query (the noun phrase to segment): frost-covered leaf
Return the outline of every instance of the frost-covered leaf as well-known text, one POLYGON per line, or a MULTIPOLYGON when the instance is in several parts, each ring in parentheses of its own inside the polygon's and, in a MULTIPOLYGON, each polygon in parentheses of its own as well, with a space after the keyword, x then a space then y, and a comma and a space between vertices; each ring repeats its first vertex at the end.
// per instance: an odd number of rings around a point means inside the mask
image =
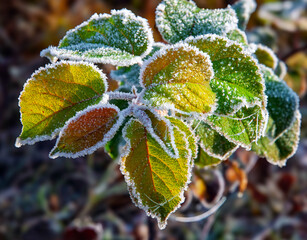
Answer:
POLYGON ((175 117, 167 117, 168 120, 181 131, 185 133, 187 140, 189 143, 189 147, 191 151, 193 160, 197 155, 197 144, 196 139, 194 133, 188 125, 180 119, 175 117))
POLYGON ((247 24, 251 15, 256 9, 257 5, 255 1, 256 0, 238 0, 240 1, 236 1, 236 2, 232 7, 236 12, 237 16, 239 20, 238 25, 240 29, 245 30, 247 24))
POLYGON ((21 121, 23 125, 22 132, 16 142, 16 147, 25 144, 32 144, 38 141, 48 140, 54 138, 67 121, 79 111, 84 109, 90 105, 98 103, 102 98, 103 93, 107 90, 106 76, 97 68, 93 65, 81 62, 63 62, 45 66, 34 73, 24 86, 24 89, 20 96, 19 101, 21 116, 21 121))
POLYGON ((299 111, 297 110, 295 114, 295 120, 290 128, 285 132, 273 143, 268 137, 262 137, 258 142, 253 144, 252 149, 254 151, 259 155, 266 158, 270 163, 275 164, 280 166, 284 166, 289 158, 294 155, 297 149, 299 141, 300 130, 301 116, 299 111))
POLYGON ((169 156, 155 139, 138 120, 131 120, 125 127, 123 135, 127 143, 126 150, 121 162, 121 170, 125 177, 131 197, 135 204, 146 211, 147 214, 158 219, 159 226, 162 230, 166 225, 166 222, 170 214, 176 210, 184 200, 183 193, 189 183, 191 174, 191 154, 188 148, 188 143, 183 132, 174 127, 175 143, 178 149, 180 158, 173 158, 169 156))
POLYGON ((274 74, 272 70, 266 67, 262 67, 263 76, 265 80, 266 88, 265 92, 268 98, 267 108, 269 115, 269 123, 267 127, 266 134, 270 139, 276 139, 285 131, 290 127, 295 119, 295 113, 298 108, 298 97, 294 91, 289 87, 288 87, 286 83, 280 79, 274 74))
POLYGON ((232 115, 224 116, 213 115, 208 117, 206 120, 211 127, 216 130, 221 134, 229 141, 241 146, 247 149, 251 149, 251 143, 258 140, 263 134, 264 130, 267 120, 267 113, 264 107, 255 106, 249 108, 243 107, 232 115))
POLYGON ((186 38, 191 35, 192 29, 194 25, 194 19, 195 15, 199 10, 195 3, 193 1, 183 0, 166 0, 161 2, 158 6, 156 10, 156 24, 159 31, 163 37, 165 41, 172 43, 176 43, 186 38))
POLYGON ((214 72, 214 76, 210 83, 211 88, 216 94, 218 101, 218 106, 216 110, 216 113, 225 115, 230 114, 238 110, 242 105, 249 106, 254 106, 256 105, 261 106, 265 99, 264 90, 264 83, 256 60, 245 50, 243 46, 220 36, 208 34, 208 35, 188 38, 185 42, 198 48, 209 55, 212 62, 214 72))
POLYGON ((229 7, 228 8, 222 9, 201 9, 195 16, 195 22, 191 33, 190 36, 196 36, 208 34, 215 34, 223 36, 226 36, 227 33, 237 28, 238 19, 237 18, 235 11, 229 7))
POLYGON ((200 147, 199 148, 198 155, 194 162, 196 166, 203 167, 208 167, 215 166, 221 163, 222 161, 221 159, 213 157, 209 155, 200 147))
MULTIPOLYGON (((110 74, 111 78, 115 80, 120 82, 120 85, 119 90, 131 90, 131 87, 134 86, 140 89, 140 84, 139 80, 140 70, 141 68, 139 64, 134 64, 134 65, 126 67, 120 67, 119 66, 117 70, 112 70, 110 74)), ((152 51, 144 58, 145 60, 152 56, 152 55, 166 45, 159 43, 154 43, 152 49, 152 51)))
POLYGON ((67 32, 66 36, 61 40, 58 47, 50 47, 47 49, 42 51, 41 56, 54 56, 62 59, 85 60, 97 63, 112 64, 120 66, 127 66, 141 62, 143 57, 144 57, 151 51, 153 40, 152 32, 151 31, 146 20, 140 17, 136 17, 131 11, 125 9, 121 10, 112 10, 111 15, 107 14, 94 15, 87 21, 67 32))
POLYGON ((98 104, 100 105, 91 106, 80 112, 74 117, 69 120, 61 131, 55 146, 50 153, 50 157, 55 158, 61 156, 75 158, 92 153, 99 148, 104 146, 107 142, 111 140, 121 125, 124 119, 124 117, 119 114, 120 110, 116 106, 108 104, 98 104))
POLYGON ((244 31, 243 31, 239 29, 236 29, 229 31, 226 36, 229 39, 242 44, 245 45, 247 45, 248 42, 247 37, 244 31))
POLYGON ((263 45, 259 44, 255 45, 257 46, 256 50, 254 53, 255 56, 260 64, 262 64, 270 68, 275 69, 277 65, 278 61, 278 59, 274 52, 269 48, 263 45))
POLYGON ((199 121, 195 120, 193 124, 193 128, 195 129, 195 133, 197 137, 199 140, 199 144, 202 149, 209 155, 214 158, 217 158, 221 160, 227 159, 238 147, 237 145, 233 143, 228 141, 225 137, 212 128, 207 124, 203 121, 199 121))
POLYGON ((184 113, 208 113, 215 109, 215 95, 212 91, 209 85, 210 81, 213 76, 213 71, 211 61, 207 54, 205 54, 197 49, 186 44, 178 44, 162 49, 154 54, 154 56, 147 60, 142 67, 140 79, 143 87, 145 88, 141 95, 142 100, 148 105, 162 109, 172 109, 184 113))
POLYGON ((185 39, 190 36, 196 36, 211 33, 222 35, 225 35, 229 31, 236 28, 238 20, 235 12, 232 8, 210 10, 210 9, 199 9, 193 1, 181 0, 165 0, 159 4, 156 11, 156 24, 158 29, 165 41, 173 44, 185 39))
POLYGON ((140 88, 139 77, 140 71, 140 67, 138 64, 134 64, 134 65, 126 67, 121 67, 116 70, 111 71, 110 76, 113 79, 120 82, 120 85, 119 90, 130 90, 133 85, 139 89, 140 88))
POLYGON ((279 60, 276 67, 274 71, 277 76, 281 79, 285 79, 284 78, 287 73, 287 67, 285 63, 283 61, 279 60))
POLYGON ((168 119, 164 117, 157 113, 154 109, 150 109, 146 107, 137 107, 139 108, 134 108, 133 114, 143 125, 152 137, 156 138, 155 139, 160 145, 164 150, 166 152, 172 157, 178 157, 179 155, 178 150, 175 144, 173 126, 168 119))

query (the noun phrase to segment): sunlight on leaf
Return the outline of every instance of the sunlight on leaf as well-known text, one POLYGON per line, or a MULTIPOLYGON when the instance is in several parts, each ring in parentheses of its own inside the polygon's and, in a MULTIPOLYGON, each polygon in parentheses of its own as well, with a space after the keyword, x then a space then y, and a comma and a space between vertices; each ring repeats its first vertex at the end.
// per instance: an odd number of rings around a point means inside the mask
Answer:
POLYGON ((256 44, 257 48, 254 54, 260 64, 262 64, 274 70, 277 66, 278 62, 278 59, 274 52, 269 48, 263 45, 259 44, 256 44))
POLYGON ((210 83, 211 88, 216 94, 218 101, 218 106, 216 110, 216 113, 225 115, 233 113, 244 105, 247 106, 256 106, 254 105, 262 106, 265 98, 264 89, 264 82, 261 76, 257 61, 245 50, 243 46, 220 36, 208 34, 203 36, 188 38, 185 42, 198 48, 209 55, 213 65, 214 76, 210 83))
POLYGON ((21 121, 23 125, 22 133, 16 142, 17 147, 23 144, 32 144, 39 141, 50 140, 56 136, 67 120, 74 116, 77 112, 99 102, 107 88, 106 76, 97 68, 93 65, 81 62, 62 62, 45 66, 34 73, 24 86, 24 89, 20 96, 19 102, 21 114, 21 121))
POLYGON ((173 109, 176 111, 184 113, 209 113, 215 108, 215 95, 212 91, 209 85, 210 81, 213 76, 213 72, 211 62, 208 56, 197 49, 184 44, 177 44, 163 49, 154 54, 154 56, 145 62, 141 70, 141 83, 145 89, 142 94, 142 100, 147 104, 151 106, 163 109, 173 109))
POLYGON ((179 152, 180 158, 171 158, 148 132, 144 126, 138 120, 131 120, 126 126, 124 130, 124 137, 127 143, 125 153, 122 158, 121 165, 121 170, 124 175, 130 190, 130 194, 136 205, 145 210, 147 214, 157 218, 160 229, 165 228, 167 220, 170 214, 176 210, 184 200, 183 193, 189 183, 191 174, 191 155, 185 135, 178 129, 174 127, 175 142, 179 152))
POLYGON ((235 41, 244 45, 247 45, 248 42, 247 37, 244 31, 243 31, 239 29, 236 29, 229 31, 226 36, 229 39, 235 41))
POLYGON ((55 158, 61 156, 74 158, 89 154, 93 152, 99 148, 104 146, 108 141, 112 139, 116 132, 123 122, 123 118, 119 114, 119 109, 113 105, 102 105, 91 106, 76 115, 76 116, 69 120, 61 131, 58 139, 56 145, 50 153, 50 157, 55 158))

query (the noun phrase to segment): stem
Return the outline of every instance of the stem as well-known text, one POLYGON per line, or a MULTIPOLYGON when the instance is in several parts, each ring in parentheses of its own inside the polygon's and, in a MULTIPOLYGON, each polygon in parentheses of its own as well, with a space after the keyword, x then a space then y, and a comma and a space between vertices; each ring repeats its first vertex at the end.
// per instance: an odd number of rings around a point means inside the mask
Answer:
POLYGON ((223 205, 226 200, 226 197, 223 197, 217 204, 207 211, 199 215, 191 217, 181 217, 173 216, 172 218, 177 221, 180 222, 195 222, 200 221, 207 218, 214 213, 223 205))
POLYGON ((281 57, 281 60, 285 61, 292 56, 297 53, 303 51, 307 50, 307 45, 297 48, 293 49, 292 51, 285 55, 286 56, 281 57))
POLYGON ((106 93, 109 97, 109 100, 116 99, 121 100, 125 100, 130 101, 137 98, 137 96, 135 94, 122 92, 108 92, 106 93))

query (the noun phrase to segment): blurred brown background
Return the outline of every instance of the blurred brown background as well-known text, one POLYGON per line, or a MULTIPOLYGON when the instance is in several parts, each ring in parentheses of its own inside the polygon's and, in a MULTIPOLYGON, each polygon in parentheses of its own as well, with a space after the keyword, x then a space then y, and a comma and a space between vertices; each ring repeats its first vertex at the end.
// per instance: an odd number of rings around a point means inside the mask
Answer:
MULTIPOLYGON (((287 63, 289 72, 284 80, 300 95, 300 109, 303 116, 301 142, 296 155, 288 161, 287 166, 281 169, 268 163, 260 158, 248 176, 249 183, 243 197, 231 196, 218 212, 207 219, 194 223, 179 223, 170 219, 167 230, 159 231, 155 221, 146 217, 144 213, 132 204, 116 162, 112 161, 102 149, 90 156, 77 159, 67 159, 61 158, 54 160, 48 159, 48 153, 55 141, 44 142, 18 149, 14 147, 15 138, 19 135, 21 128, 18 104, 18 97, 24 83, 38 67, 45 65, 48 61, 39 56, 40 51, 50 45, 56 45, 66 32, 90 17, 94 13, 109 13, 111 9, 126 8, 147 19, 154 30, 155 41, 162 41, 154 25, 154 12, 159 0, 1 0, 0 5, 0 232, 0 239, 45 240, 69 239, 92 240, 99 234, 105 239, 221 239, 307 239, 307 142, 306 135, 307 113, 306 97, 307 57, 307 2, 303 0, 287 1, 259 0, 257 12, 253 14, 248 27, 250 40, 264 44, 272 48, 279 57, 287 63), (275 4, 275 10, 271 12, 269 4, 275 4), (96 227, 79 227, 75 226, 92 226, 96 227)), ((198 214, 207 210, 199 201, 203 198, 208 201, 215 193, 215 182, 210 180, 210 174, 206 173, 199 186, 198 179, 194 179, 193 187, 194 197, 182 210, 179 214, 186 215, 198 214)), ((216 0, 197 0, 197 6, 208 8, 222 8, 236 1, 216 0)))

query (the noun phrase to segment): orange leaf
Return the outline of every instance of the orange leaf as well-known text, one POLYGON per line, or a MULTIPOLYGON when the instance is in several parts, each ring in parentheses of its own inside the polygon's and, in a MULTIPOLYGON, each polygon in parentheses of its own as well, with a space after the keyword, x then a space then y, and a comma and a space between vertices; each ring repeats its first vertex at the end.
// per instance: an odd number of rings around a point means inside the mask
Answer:
POLYGON ((89 107, 83 111, 78 113, 75 117, 70 120, 62 130, 58 139, 56 145, 50 153, 50 157, 54 158, 59 156, 70 157, 77 157, 92 153, 97 149, 104 146, 113 137, 123 121, 123 117, 119 115, 119 110, 116 106, 107 104, 109 105, 98 105, 89 107))

